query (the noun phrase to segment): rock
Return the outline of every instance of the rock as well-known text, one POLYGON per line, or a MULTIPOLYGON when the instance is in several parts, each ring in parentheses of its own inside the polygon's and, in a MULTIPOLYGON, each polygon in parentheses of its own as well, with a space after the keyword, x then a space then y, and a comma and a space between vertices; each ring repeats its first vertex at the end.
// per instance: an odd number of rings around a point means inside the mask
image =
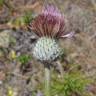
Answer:
POLYGON ((5 31, 0 32, 0 47, 5 48, 7 48, 9 46, 10 38, 10 34, 9 30, 5 30, 5 31))

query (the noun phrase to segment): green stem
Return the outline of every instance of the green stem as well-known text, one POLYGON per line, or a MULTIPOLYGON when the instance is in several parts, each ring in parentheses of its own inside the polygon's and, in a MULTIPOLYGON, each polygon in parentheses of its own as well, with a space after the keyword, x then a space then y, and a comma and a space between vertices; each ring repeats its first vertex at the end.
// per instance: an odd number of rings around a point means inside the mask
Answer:
POLYGON ((45 96, 50 96, 50 68, 45 67, 45 96))

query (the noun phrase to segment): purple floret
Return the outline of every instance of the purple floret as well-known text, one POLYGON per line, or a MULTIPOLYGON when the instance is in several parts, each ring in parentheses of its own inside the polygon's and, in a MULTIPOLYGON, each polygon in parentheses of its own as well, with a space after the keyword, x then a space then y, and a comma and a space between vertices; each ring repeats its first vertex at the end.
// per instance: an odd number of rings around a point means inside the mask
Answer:
POLYGON ((36 35, 40 37, 45 36, 47 36, 53 38, 59 38, 64 37, 66 25, 67 21, 66 23, 67 20, 65 18, 60 12, 57 7, 51 4, 49 4, 45 6, 41 13, 41 14, 38 15, 30 24, 29 28, 34 32, 35 32, 36 35))

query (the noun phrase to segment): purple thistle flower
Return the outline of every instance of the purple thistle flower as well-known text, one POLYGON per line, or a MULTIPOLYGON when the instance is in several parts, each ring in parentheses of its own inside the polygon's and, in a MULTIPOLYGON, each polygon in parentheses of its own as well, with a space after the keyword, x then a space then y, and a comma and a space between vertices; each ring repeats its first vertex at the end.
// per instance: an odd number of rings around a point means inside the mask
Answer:
MULTIPOLYGON (((51 4, 49 4, 45 7, 44 8, 41 13, 42 14, 40 14, 30 23, 29 28, 34 32, 35 32, 36 35, 40 37, 47 36, 47 37, 58 38, 66 37, 65 35, 64 37, 65 33, 65 30, 67 22, 67 20, 65 18, 60 12, 57 7, 56 7, 51 4)), ((70 38, 70 35, 68 35, 67 34, 67 38, 69 36, 70 38)), ((72 36, 72 33, 71 34, 72 36)))
MULTIPOLYGON (((46 5, 48 6, 45 6, 41 13, 42 14, 40 14, 30 23, 29 28, 31 30, 39 37, 33 49, 33 55, 36 59, 42 61, 45 66, 45 96, 50 96, 50 67, 49 69, 50 64, 49 63, 54 61, 58 59, 58 57, 62 54, 62 50, 61 48, 55 39, 63 38, 68 37, 72 37, 73 33, 74 32, 68 33, 70 34, 65 34, 65 32, 67 21, 65 18, 60 12, 57 7, 54 6, 50 4, 46 5)), ((37 96, 42 96, 42 94, 38 93, 37 96)))
POLYGON ((71 38, 74 34, 74 32, 69 32, 71 33, 66 34, 67 20, 65 18, 60 12, 57 7, 52 5, 53 4, 49 4, 45 6, 41 13, 42 14, 40 14, 30 23, 29 28, 31 30, 39 37, 33 49, 33 53, 34 57, 41 61, 48 62, 55 60, 60 56, 62 52, 60 51, 62 51, 60 47, 59 46, 59 45, 55 39, 63 38, 67 38, 67 37, 71 38))

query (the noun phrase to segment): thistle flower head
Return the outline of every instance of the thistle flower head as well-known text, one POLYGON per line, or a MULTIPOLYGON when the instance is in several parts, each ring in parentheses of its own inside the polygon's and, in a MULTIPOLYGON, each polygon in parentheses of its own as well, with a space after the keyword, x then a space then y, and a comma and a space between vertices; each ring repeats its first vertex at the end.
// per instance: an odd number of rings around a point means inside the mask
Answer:
POLYGON ((46 6, 45 6, 41 13, 42 14, 40 14, 30 23, 29 28, 31 30, 40 38, 37 41, 35 46, 34 47, 33 51, 33 55, 38 59, 42 61, 52 61, 56 59, 60 54, 61 53, 61 49, 60 49, 58 44, 57 43, 55 39, 63 37, 69 37, 73 34, 72 33, 70 34, 64 35, 65 33, 66 21, 65 17, 61 14, 57 7, 54 6, 50 4, 46 6))

